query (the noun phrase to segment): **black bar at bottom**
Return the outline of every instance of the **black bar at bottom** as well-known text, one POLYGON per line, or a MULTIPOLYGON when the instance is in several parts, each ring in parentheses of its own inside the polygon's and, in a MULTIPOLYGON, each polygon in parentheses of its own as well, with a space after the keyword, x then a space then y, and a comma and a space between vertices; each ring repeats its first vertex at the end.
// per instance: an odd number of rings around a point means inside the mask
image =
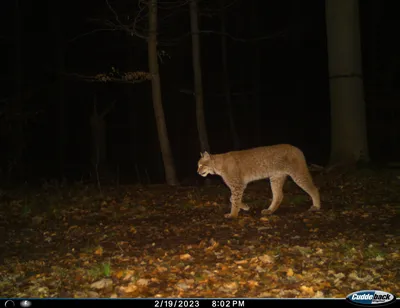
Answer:
MULTIPOLYGON (((12 298, 8 299, 0 299, 0 307, 12 308, 17 307, 25 308, 70 307, 95 307, 99 308, 104 307, 127 307, 160 308, 241 308, 264 307, 274 307, 277 305, 287 304, 291 307, 300 307, 304 306, 308 308, 317 307, 321 307, 328 308, 328 306, 339 307, 357 307, 343 299, 259 299, 237 298, 209 298, 205 299, 201 298, 168 298, 160 299, 156 298, 146 299, 49 299, 12 298)), ((400 306, 398 299, 389 307, 395 307, 400 306)))

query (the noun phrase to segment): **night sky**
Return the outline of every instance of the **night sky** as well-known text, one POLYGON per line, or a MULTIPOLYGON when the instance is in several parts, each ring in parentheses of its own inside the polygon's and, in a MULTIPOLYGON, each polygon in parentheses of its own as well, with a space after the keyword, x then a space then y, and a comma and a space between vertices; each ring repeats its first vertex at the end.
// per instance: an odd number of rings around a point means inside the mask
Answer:
MULTIPOLYGON (((109 27, 110 22, 117 24, 115 15, 104 0, 44 1, 21 0, 19 5, 21 49, 20 65, 22 74, 23 111, 33 115, 25 122, 24 179, 33 182, 39 179, 65 177, 71 181, 87 177, 90 170, 90 130, 89 121, 95 95, 100 112, 116 100, 115 108, 107 116, 107 146, 108 164, 113 171, 119 166, 121 182, 137 182, 137 169, 143 176, 147 173, 152 183, 164 182, 164 174, 151 97, 151 85, 149 81, 136 84, 85 82, 72 74, 91 76, 111 71, 113 67, 121 71, 148 71, 147 44, 144 39, 129 35, 126 31, 109 27), (65 137, 60 138, 59 85, 61 81, 63 85, 65 137), (64 142, 65 152, 63 167, 60 171, 59 142, 64 142)), ((229 75, 235 119, 242 149, 279 143, 290 143, 301 148, 311 163, 326 164, 329 158, 330 140, 329 87, 324 4, 321 0, 293 1, 285 0, 265 1, 225 0, 227 22, 229 75)), ((394 1, 362 0, 360 4, 364 81, 370 154, 373 161, 390 161, 399 157, 399 120, 400 53, 398 41, 399 22, 394 1)), ((196 166, 200 150, 196 125, 193 79, 189 11, 184 1, 160 1, 159 18, 159 50, 164 56, 159 60, 163 103, 168 131, 178 175, 181 180, 196 177, 196 166)), ((222 81, 220 20, 217 1, 200 1, 201 54, 207 130, 212 154, 234 150, 230 134, 222 81)), ((16 16, 15 1, 1 1, 0 8, 2 25, 0 34, 1 76, 0 115, 15 97, 16 45, 16 16)), ((139 10, 137 1, 109 0, 123 25, 130 23, 139 10)), ((1 169, 4 175, 12 158, 4 122, 0 125, 0 149, 1 169)), ((148 25, 145 15, 136 25, 143 33, 148 25)))

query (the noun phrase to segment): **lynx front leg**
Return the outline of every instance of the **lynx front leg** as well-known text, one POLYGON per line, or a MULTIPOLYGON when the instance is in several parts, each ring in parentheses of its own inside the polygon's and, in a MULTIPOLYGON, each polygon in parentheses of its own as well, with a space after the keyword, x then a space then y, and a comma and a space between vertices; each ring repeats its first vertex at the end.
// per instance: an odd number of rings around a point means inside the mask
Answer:
POLYGON ((231 205, 231 211, 229 214, 225 214, 226 219, 227 218, 235 218, 237 217, 240 210, 240 208, 244 207, 246 206, 242 204, 242 198, 245 187, 246 186, 242 185, 236 184, 238 185, 230 185, 231 193, 231 199, 230 197, 231 205))
POLYGON ((269 215, 276 211, 279 207, 283 199, 283 188, 286 178, 286 174, 285 176, 271 177, 270 180, 272 193, 273 197, 272 202, 268 209, 263 210, 261 213, 263 215, 269 215))

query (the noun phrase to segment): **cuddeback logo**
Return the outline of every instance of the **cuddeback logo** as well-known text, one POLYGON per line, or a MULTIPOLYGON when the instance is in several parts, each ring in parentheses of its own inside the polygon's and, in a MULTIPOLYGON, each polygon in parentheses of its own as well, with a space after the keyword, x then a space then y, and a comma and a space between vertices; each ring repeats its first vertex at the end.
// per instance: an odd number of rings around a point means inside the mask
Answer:
POLYGON ((396 301, 396 297, 392 294, 387 292, 374 290, 362 290, 364 291, 360 291, 349 294, 346 298, 346 300, 353 304, 363 306, 373 305, 374 306, 380 306, 387 305, 396 301))

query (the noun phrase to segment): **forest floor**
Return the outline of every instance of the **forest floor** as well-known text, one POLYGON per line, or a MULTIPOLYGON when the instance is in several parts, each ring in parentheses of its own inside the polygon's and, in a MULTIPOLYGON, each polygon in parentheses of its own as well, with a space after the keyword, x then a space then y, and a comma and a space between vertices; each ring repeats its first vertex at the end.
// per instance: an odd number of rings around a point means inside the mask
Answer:
POLYGON ((268 180, 250 184, 243 200, 252 207, 248 212, 240 212, 238 220, 224 219, 224 214, 229 212, 229 191, 223 184, 208 187, 126 186, 104 188, 101 194, 93 187, 78 184, 66 187, 48 184, 35 191, 4 192, 0 206, 0 222, 3 238, 0 265, 0 293, 2 297, 73 297, 77 298, 192 297, 329 297, 342 298, 355 291, 367 289, 383 290, 400 296, 400 177, 395 172, 363 170, 325 180, 320 186, 322 201, 322 211, 316 213, 307 211, 311 204, 307 195, 289 180, 285 186, 285 200, 273 216, 262 217, 260 212, 270 204, 271 193, 268 180))

